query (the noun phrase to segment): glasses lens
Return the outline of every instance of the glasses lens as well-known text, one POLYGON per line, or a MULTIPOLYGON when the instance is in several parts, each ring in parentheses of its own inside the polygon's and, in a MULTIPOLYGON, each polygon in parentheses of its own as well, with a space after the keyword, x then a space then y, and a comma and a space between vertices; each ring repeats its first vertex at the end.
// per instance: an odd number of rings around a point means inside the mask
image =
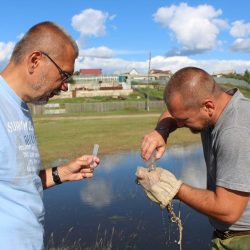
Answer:
POLYGON ((68 82, 72 79, 72 75, 67 73, 68 72, 62 72, 62 76, 61 74, 62 78, 63 83, 64 82, 68 82))

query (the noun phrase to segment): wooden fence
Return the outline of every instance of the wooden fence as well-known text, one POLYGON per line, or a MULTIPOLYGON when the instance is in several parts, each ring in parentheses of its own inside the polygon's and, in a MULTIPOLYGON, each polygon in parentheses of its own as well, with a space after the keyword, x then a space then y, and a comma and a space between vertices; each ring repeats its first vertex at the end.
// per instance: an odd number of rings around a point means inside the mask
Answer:
MULTIPOLYGON (((128 109, 135 110, 143 110, 147 109, 147 103, 144 101, 123 101, 119 102, 111 102, 89 103, 65 103, 64 108, 57 105, 53 106, 46 104, 48 105, 31 105, 31 109, 33 114, 49 114, 70 113, 93 112, 104 112, 118 110, 124 110, 128 109)), ((148 104, 149 110, 152 109, 157 109, 162 108, 162 110, 165 106, 165 103, 162 101, 149 101, 148 104)))

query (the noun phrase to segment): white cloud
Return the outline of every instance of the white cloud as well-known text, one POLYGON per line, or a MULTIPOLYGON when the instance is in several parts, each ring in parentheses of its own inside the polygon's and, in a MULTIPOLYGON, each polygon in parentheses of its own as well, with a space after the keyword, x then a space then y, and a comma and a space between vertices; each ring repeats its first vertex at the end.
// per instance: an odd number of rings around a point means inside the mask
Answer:
POLYGON ((109 72, 111 73, 115 71, 126 72, 132 69, 132 68, 136 68, 138 71, 143 70, 147 68, 148 63, 144 61, 129 61, 124 59, 118 58, 103 58, 87 57, 83 57, 77 59, 75 67, 76 69, 77 70, 81 68, 102 68, 104 72, 109 72))
POLYGON ((250 38, 246 39, 238 38, 238 40, 237 38, 233 44, 232 44, 231 48, 233 51, 240 52, 245 52, 249 53, 250 51, 250 38))
POLYGON ((114 20, 116 17, 116 15, 111 15, 110 17, 109 15, 109 20, 114 20))
POLYGON ((4 67, 7 63, 10 58, 12 52, 15 45, 15 43, 14 42, 10 42, 4 43, 5 42, 0 42, 0 68, 4 67))
POLYGON ((90 57, 105 58, 109 58, 113 57, 114 53, 114 51, 113 50, 109 48, 104 46, 99 46, 101 47, 86 49, 80 50, 80 51, 79 55, 85 57, 85 56, 90 57))
POLYGON ((216 18, 222 14, 222 10, 216 10, 211 6, 206 4, 195 7, 189 7, 186 3, 182 3, 178 6, 172 5, 169 7, 160 7, 154 15, 154 21, 171 30, 173 34, 172 34, 180 45, 180 49, 172 51, 178 54, 189 54, 193 53, 194 54, 213 49, 217 44, 217 37, 221 29, 227 27, 226 21, 216 18))
POLYGON ((244 23, 244 21, 240 20, 241 21, 236 21, 232 23, 232 26, 230 30, 230 34, 234 37, 244 37, 250 35, 250 23, 244 23))
POLYGON ((106 34, 106 28, 105 23, 109 16, 108 13, 103 12, 98 10, 90 9, 84 9, 80 14, 73 16, 72 21, 72 25, 75 30, 79 31, 82 36, 95 36, 97 37, 102 36, 106 34))
MULTIPOLYGON (((189 57, 185 56, 178 56, 168 57, 160 56, 156 56, 151 58, 151 68, 155 68, 165 70, 170 70, 174 72, 183 67, 190 66, 194 66, 199 67, 204 69, 210 73, 217 72, 234 69, 238 72, 243 72, 247 69, 250 69, 250 60, 221 60, 217 59, 211 60, 194 60, 189 57)), ((83 58, 78 58, 76 65, 76 70, 79 70, 81 68, 102 68, 104 73, 122 72, 127 72, 134 68, 140 72, 147 72, 148 68, 148 60, 142 61, 131 61, 119 58, 103 58, 85 57, 83 58)))
POLYGON ((19 40, 21 40, 23 38, 24 34, 25 33, 22 33, 18 35, 17 38, 19 40))

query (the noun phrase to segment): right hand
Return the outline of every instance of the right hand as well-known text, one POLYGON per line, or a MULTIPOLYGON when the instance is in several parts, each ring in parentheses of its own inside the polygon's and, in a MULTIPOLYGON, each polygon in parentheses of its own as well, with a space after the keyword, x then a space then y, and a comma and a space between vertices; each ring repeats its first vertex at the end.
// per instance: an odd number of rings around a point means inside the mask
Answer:
POLYGON ((101 160, 97 157, 92 155, 84 155, 82 156, 77 158, 68 163, 68 164, 60 166, 58 170, 60 178, 64 181, 75 181, 80 180, 85 178, 89 178, 93 177, 93 174, 94 168, 98 166, 101 160))
POLYGON ((160 159, 162 156, 165 150, 166 146, 166 142, 161 134, 155 130, 149 133, 144 136, 143 141, 141 145, 141 156, 144 160, 148 161, 150 157, 155 149, 156 149, 156 153, 155 157, 156 159, 160 159))

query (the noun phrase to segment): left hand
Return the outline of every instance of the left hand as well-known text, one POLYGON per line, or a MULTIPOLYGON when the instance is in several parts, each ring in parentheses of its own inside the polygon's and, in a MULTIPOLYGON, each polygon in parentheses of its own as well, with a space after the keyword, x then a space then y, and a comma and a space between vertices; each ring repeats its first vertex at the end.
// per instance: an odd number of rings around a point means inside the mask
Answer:
POLYGON ((166 207, 171 201, 178 192, 182 183, 182 181, 181 180, 177 180, 175 176, 169 171, 165 169, 157 167, 155 170, 148 172, 148 168, 138 167, 136 173, 137 179, 140 185, 144 187, 146 195, 148 196, 148 198, 157 203, 159 203, 161 207, 166 207))
POLYGON ((99 158, 95 156, 89 155, 85 155, 80 157, 73 160, 67 164, 59 167, 58 169, 60 178, 61 178, 62 182, 67 181, 75 181, 80 180, 84 178, 89 178, 93 177, 93 172, 95 167, 97 167, 100 162, 99 158))

